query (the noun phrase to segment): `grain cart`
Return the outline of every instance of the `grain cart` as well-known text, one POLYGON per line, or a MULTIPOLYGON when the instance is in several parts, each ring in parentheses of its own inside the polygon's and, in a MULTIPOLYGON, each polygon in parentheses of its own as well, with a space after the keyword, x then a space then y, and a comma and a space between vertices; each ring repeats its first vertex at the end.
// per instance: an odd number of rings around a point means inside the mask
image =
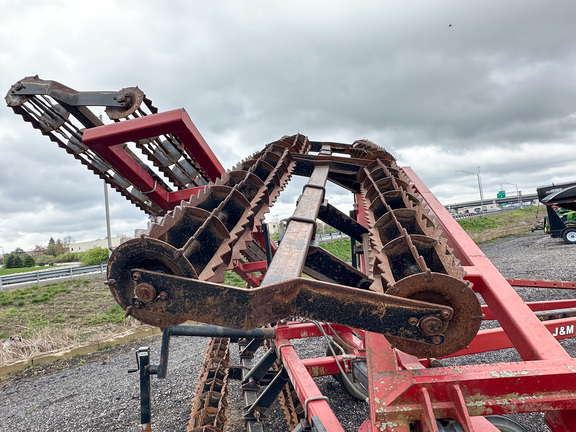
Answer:
POLYGON ((537 188, 538 197, 541 202, 546 205, 547 215, 545 222, 545 232, 549 233, 552 238, 562 238, 566 244, 576 244, 576 221, 575 217, 576 205, 576 184, 572 183, 570 184, 542 186, 537 188))
POLYGON ((241 409, 245 431, 264 431, 271 402, 280 401, 289 431, 344 431, 338 408, 320 391, 315 378, 336 376, 345 390, 368 405, 370 411, 358 432, 522 431, 521 427, 501 414, 543 412, 552 431, 576 431, 576 363, 557 340, 574 337, 575 319, 568 312, 560 316, 557 310, 573 310, 576 300, 525 304, 512 286, 576 288, 573 282, 504 279, 410 167, 399 167, 392 155, 367 139, 347 144, 311 140, 303 135, 284 136, 225 171, 183 108, 160 113, 140 89, 131 86, 116 92, 80 92, 36 76, 19 80, 6 95, 7 105, 154 219, 146 234, 115 249, 109 261, 106 284, 127 315, 164 330, 159 362, 153 364, 148 347, 137 351, 142 431, 152 431, 151 378, 166 378, 171 337, 201 335, 210 339, 196 385, 187 431, 222 431, 227 428, 231 381, 238 381, 244 403, 241 409), (308 178, 279 246, 269 240, 263 218, 294 175, 308 178), (319 248, 314 241, 317 219, 351 236, 354 266, 319 248), (442 362, 512 347, 520 354, 517 362, 445 366, 442 362), (328 181, 353 195, 355 204, 350 214, 342 212, 326 201, 325 188, 328 181), (326 339, 327 353, 311 358, 300 357, 297 346, 314 338, 326 339), (246 289, 224 285, 224 272, 234 271, 246 281, 246 289), (91 110, 91 106, 103 106, 111 122, 105 125, 91 110), (238 364, 231 361, 232 346, 240 350, 238 364), (480 329, 486 320, 496 324, 480 329), (204 325, 182 325, 190 320, 204 325))

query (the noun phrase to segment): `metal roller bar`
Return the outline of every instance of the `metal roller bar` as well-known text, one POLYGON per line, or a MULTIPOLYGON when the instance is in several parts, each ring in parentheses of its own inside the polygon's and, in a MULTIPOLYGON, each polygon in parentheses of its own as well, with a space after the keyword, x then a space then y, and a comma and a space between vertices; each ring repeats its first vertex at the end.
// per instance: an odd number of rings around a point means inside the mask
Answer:
MULTIPOLYGON (((170 195, 172 207, 182 199, 188 199, 192 193, 198 193, 193 188, 201 186, 223 174, 223 169, 189 118, 184 118, 185 128, 174 124, 166 126, 161 132, 146 134, 133 138, 135 150, 130 149, 125 142, 116 142, 117 149, 101 156, 87 144, 84 134, 111 139, 110 135, 134 126, 141 131, 146 131, 145 125, 156 121, 146 119, 147 115, 155 118, 157 110, 138 87, 129 87, 116 92, 79 92, 54 81, 42 80, 36 76, 22 79, 11 88, 6 97, 7 106, 46 135, 142 210, 151 215, 162 216, 171 207, 162 203, 160 188, 170 195), (102 121, 88 106, 105 106, 109 119, 122 124, 104 126, 102 121), (152 169, 134 152, 138 148, 153 164, 158 170, 152 169), (98 134, 92 134, 92 128, 100 127, 98 134), (177 134, 185 137, 183 143, 177 134), (196 145, 189 144, 191 138, 196 145), (121 161, 125 166, 119 167, 121 161)), ((163 114, 158 117, 163 120, 168 114, 163 114)))
POLYGON ((295 212, 289 221, 282 241, 270 265, 262 282, 261 287, 277 282, 301 276, 305 263, 309 245, 314 236, 316 225, 316 218, 320 210, 321 204, 324 199, 325 187, 329 171, 329 165, 318 165, 314 170, 307 185, 306 185, 300 198, 295 212))
POLYGON ((429 344, 441 344, 443 340, 442 331, 423 331, 417 323, 429 317, 451 317, 454 309, 445 306, 317 281, 306 278, 294 278, 250 289, 239 288, 134 268, 135 291, 143 298, 142 291, 159 293, 147 303, 138 307, 134 301, 132 313, 153 324, 157 318, 163 323, 193 320, 226 327, 245 329, 253 328, 291 316, 303 316, 317 320, 338 323, 356 328, 419 341, 429 344), (206 304, 212 305, 207 310, 206 304))
POLYGON ((358 177, 370 234, 371 251, 369 256, 375 289, 397 296, 441 303, 454 307, 455 313, 449 323, 442 324, 435 317, 418 324, 424 332, 444 326, 443 333, 447 338, 444 346, 427 345, 405 339, 389 338, 392 345, 407 353, 429 357, 439 356, 446 351, 455 351, 468 345, 479 330, 482 315, 479 303, 468 282, 463 279, 464 271, 450 251, 439 227, 428 215, 429 211, 396 165, 393 157, 369 141, 362 141, 354 144, 357 158, 362 150, 375 160, 358 172, 358 177))

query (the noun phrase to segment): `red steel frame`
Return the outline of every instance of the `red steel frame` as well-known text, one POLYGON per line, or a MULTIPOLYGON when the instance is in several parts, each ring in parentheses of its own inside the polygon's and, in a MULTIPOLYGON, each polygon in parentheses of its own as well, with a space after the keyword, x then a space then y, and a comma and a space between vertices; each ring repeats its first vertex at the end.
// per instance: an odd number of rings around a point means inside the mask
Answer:
POLYGON ((163 209, 167 211, 171 210, 183 200, 188 200, 192 194, 197 195, 204 186, 171 192, 166 191, 161 185, 156 184, 154 178, 143 169, 122 147, 124 143, 158 136, 169 133, 178 137, 188 151, 207 174, 210 180, 214 181, 225 173, 225 170, 204 139, 184 109, 177 109, 171 111, 145 116, 127 121, 86 129, 83 133, 82 141, 95 152, 109 163, 138 189, 145 192, 148 197, 163 209))
MULTIPOLYGON (((486 319, 496 319, 502 328, 481 330, 470 346, 449 357, 453 357, 514 347, 524 361, 505 363, 429 368, 429 360, 416 358, 393 349, 383 335, 353 330, 364 337, 363 343, 346 327, 334 325, 325 329, 329 335, 333 328, 350 344, 358 347, 357 356, 365 356, 368 370, 370 417, 360 428, 358 432, 410 432, 410 421, 420 421, 420 430, 427 432, 438 432, 435 418, 452 418, 457 420, 465 432, 499 431, 483 416, 497 414, 510 414, 526 412, 545 412, 545 421, 553 432, 576 431, 576 360, 571 358, 557 340, 575 336, 576 318, 567 318, 542 322, 534 315, 534 311, 574 307, 576 300, 561 300, 526 304, 512 286, 531 286, 541 288, 576 288, 576 283, 550 281, 506 280, 410 168, 406 166, 403 170, 441 224, 448 242, 467 273, 466 279, 473 283, 475 292, 482 296, 487 305, 482 308, 486 319)), ((307 420, 311 421, 312 416, 318 416, 327 431, 343 431, 341 424, 314 382, 313 377, 339 373, 335 358, 300 359, 291 343, 291 339, 321 336, 320 330, 314 324, 295 322, 277 326, 276 344, 280 357, 300 400, 306 407, 307 420)), ((337 360, 346 371, 350 371, 350 357, 337 356, 337 360)), ((357 219, 362 223, 364 216, 360 211, 357 219)))
MULTIPOLYGON (((165 211, 170 211, 183 201, 189 200, 192 195, 197 195, 205 186, 200 186, 171 192, 167 191, 142 167, 125 151, 123 145, 128 142, 152 138, 167 134, 171 134, 177 137, 192 157, 213 182, 225 173, 224 168, 192 121, 184 108, 154 114, 84 130, 82 140, 88 147, 109 163, 132 184, 147 195, 150 199, 165 211)), ((248 282, 251 286, 258 286, 261 279, 251 275, 238 266, 235 269, 240 276, 245 275, 248 282)), ((255 238, 263 247, 265 244, 263 235, 260 229, 253 234, 255 238)), ((271 240, 270 245, 273 252, 277 248, 276 244, 271 240)), ((257 271, 254 267, 250 272, 257 271)))
MULTIPOLYGON (((511 370, 517 367, 528 372, 516 377, 514 393, 528 397, 542 397, 537 404, 528 403, 525 398, 511 406, 501 405, 499 410, 494 406, 490 406, 490 413, 507 412, 546 411, 546 422, 553 431, 576 431, 576 404, 573 379, 576 363, 557 341, 545 324, 540 321, 507 281, 498 271, 410 168, 403 168, 405 173, 425 200, 442 225, 455 254, 461 261, 467 274, 466 278, 474 283, 474 290, 481 295, 524 362, 505 364, 511 370), (545 380, 539 380, 534 388, 531 384, 531 379, 540 375, 539 371, 545 368, 551 368, 552 374, 545 380), (554 398, 556 403, 540 402, 548 398, 554 398), (552 389, 557 385, 557 390, 552 389)), ((500 391, 500 401, 509 396, 505 386, 496 381, 493 391, 500 391)), ((558 325, 574 323, 574 319, 550 321, 558 325)), ((505 371, 491 366, 495 375, 506 376, 505 371)), ((490 414, 484 410, 476 415, 490 414)))

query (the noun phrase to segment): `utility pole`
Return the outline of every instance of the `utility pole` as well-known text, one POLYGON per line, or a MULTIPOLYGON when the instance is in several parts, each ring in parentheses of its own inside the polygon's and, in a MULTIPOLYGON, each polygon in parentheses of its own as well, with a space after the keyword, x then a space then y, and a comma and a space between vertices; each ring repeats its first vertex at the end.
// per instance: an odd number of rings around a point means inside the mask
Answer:
POLYGON ((106 182, 104 180, 104 187, 105 209, 106 216, 107 236, 107 240, 109 257, 111 255, 112 251, 111 233, 110 218, 109 204, 108 195, 108 190, 106 182))
POLYGON ((481 208, 480 213, 483 214, 484 212, 484 200, 482 183, 481 181, 480 166, 477 167, 477 172, 473 172, 461 170, 455 170, 455 172, 461 172, 477 176, 478 185, 481 205, 480 210, 481 208))
MULTIPOLYGON (((108 253, 110 257, 112 253, 111 231, 110 220, 109 202, 107 185, 105 181, 103 181, 104 187, 105 210, 106 217, 107 237, 108 253)), ((102 122, 102 115, 99 115, 100 122, 102 122)))

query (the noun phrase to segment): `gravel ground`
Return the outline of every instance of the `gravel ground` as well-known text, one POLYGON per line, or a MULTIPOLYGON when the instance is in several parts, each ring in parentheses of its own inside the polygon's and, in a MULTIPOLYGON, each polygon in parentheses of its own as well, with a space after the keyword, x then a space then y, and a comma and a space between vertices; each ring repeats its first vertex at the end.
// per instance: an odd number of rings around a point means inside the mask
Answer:
MULTIPOLYGON (((150 345, 153 364, 158 362, 161 339, 157 336, 148 339, 109 350, 22 372, 0 380, 0 432, 61 431, 137 431, 139 422, 139 391, 137 374, 128 374, 127 369, 135 366, 135 352, 139 346, 150 345)), ((573 265, 576 248, 538 232, 482 244, 481 248, 505 277, 576 281, 576 269, 573 265)), ((165 380, 152 379, 153 431, 184 431, 189 417, 189 410, 199 366, 204 356, 206 341, 200 338, 175 338, 171 344, 169 372, 165 380)), ((322 378, 317 381, 322 392, 327 396, 346 431, 356 431, 368 416, 367 405, 350 397, 332 378, 322 378)), ((458 364, 489 363, 520 360, 515 350, 504 350, 494 353, 464 357, 450 361, 458 364)), ((573 297, 573 293, 567 290, 518 289, 525 301, 573 297)), ((266 429, 270 432, 283 432, 287 431, 279 405, 275 403, 270 411, 266 429)), ((515 417, 529 432, 547 432, 540 415, 536 414, 515 417)), ((325 349, 321 341, 307 341, 297 345, 301 356, 321 355, 325 349)), ((233 431, 242 430, 237 407, 230 415, 233 431)), ((233 406, 242 407, 236 383, 231 388, 233 406)), ((574 358, 576 352, 574 339, 561 342, 574 358)))

